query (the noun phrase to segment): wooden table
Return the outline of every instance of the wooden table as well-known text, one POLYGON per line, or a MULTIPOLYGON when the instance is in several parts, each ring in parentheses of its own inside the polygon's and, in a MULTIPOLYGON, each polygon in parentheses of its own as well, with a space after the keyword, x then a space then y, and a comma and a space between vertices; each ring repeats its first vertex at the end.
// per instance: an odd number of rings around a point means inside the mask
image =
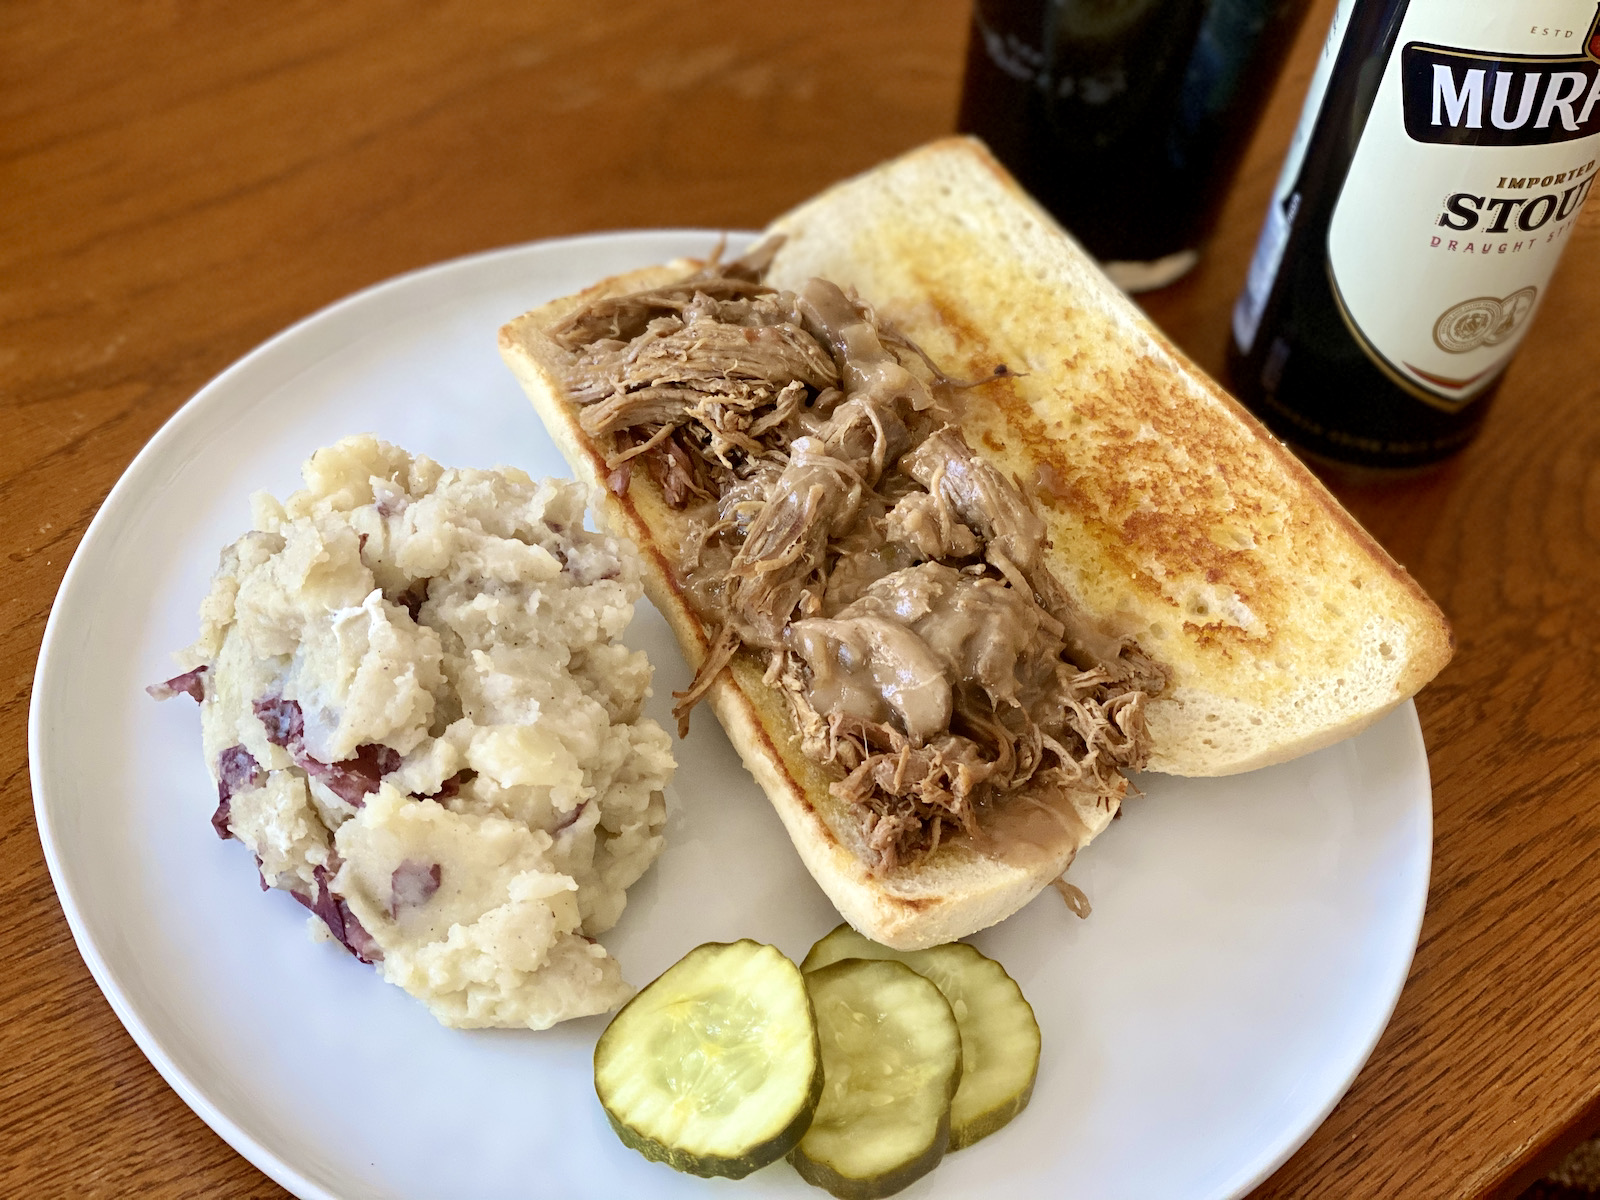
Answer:
MULTIPOLYGON (((143 442, 212 375, 283 326, 360 287, 439 259, 531 239, 628 226, 753 227, 827 183, 952 128, 966 29, 967 0, 880 0, 864 5, 510 3, 191 5, 154 1, 136 5, 10 3, 0 20, 0 398, 5 423, 0 462, 12 583, 0 601, 4 792, 0 919, 8 966, 0 977, 0 1193, 9 1196, 282 1196, 183 1106, 125 1035, 78 957, 46 872, 31 814, 25 743, 29 685, 44 623, 64 568, 97 505, 143 442)), ((1509 1196, 1600 1118, 1600 670, 1600 341, 1600 205, 1592 205, 1480 440, 1445 468, 1401 481, 1337 483, 1340 496, 1443 605, 1460 639, 1457 660, 1418 700, 1435 783, 1436 845, 1432 891, 1416 962, 1392 1023, 1367 1067, 1334 1113, 1259 1196, 1509 1196)), ((1228 316, 1332 3, 1321 0, 1297 44, 1203 266, 1147 308, 1202 365, 1220 370, 1228 316)))

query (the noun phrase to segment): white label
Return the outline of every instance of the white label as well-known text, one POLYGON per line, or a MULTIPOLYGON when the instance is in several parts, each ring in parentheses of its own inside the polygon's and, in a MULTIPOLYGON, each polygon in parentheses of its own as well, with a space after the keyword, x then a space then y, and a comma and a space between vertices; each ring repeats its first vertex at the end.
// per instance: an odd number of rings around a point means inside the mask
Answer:
POLYGON ((1524 336, 1595 179, 1600 145, 1600 2, 1593 0, 1498 0, 1494 5, 1465 5, 1459 0, 1411 0, 1330 224, 1327 250, 1332 283, 1350 330, 1381 368, 1410 392, 1442 408, 1456 408, 1491 385, 1524 336))
POLYGON ((1263 309, 1281 263, 1284 249, 1300 203, 1293 190, 1356 0, 1339 0, 1330 28, 1312 76, 1308 92, 1280 174, 1249 269, 1245 289, 1236 303, 1233 315, 1234 335, 1244 353, 1248 353, 1255 339, 1263 309))

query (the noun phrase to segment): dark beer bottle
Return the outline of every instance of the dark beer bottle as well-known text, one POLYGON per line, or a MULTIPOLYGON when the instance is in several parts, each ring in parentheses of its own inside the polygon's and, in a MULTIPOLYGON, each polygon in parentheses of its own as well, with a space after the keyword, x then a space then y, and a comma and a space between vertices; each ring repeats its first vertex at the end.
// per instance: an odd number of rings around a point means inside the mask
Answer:
POLYGON ((1460 0, 1341 0, 1234 314, 1229 366, 1234 391, 1282 437, 1316 456, 1372 466, 1412 466, 1443 458, 1471 440, 1534 313, 1593 183, 1600 147, 1600 0, 1549 0, 1536 6, 1460 0))
POLYGON ((1189 269, 1211 229, 1233 174, 1287 48, 1308 6, 1308 0, 975 0, 958 127, 982 138, 1025 187, 1130 291, 1163 285, 1189 269))

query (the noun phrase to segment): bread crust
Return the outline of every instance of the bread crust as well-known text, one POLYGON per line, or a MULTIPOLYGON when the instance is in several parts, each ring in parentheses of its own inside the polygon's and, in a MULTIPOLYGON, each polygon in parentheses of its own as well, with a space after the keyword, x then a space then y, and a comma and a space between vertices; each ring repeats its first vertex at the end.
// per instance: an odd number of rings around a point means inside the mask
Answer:
MULTIPOLYGON (((1149 707, 1155 769, 1182 774, 1224 774, 1280 761, 1354 733, 1411 695, 1449 660, 1450 630, 1435 606, 1290 453, 1159 333, 973 140, 947 138, 831 189, 773 224, 788 239, 771 268, 772 281, 792 288, 815 274, 852 287, 953 374, 988 374, 1002 361, 1017 375, 985 386, 963 423, 967 440, 1040 497, 1050 531, 1052 568, 1080 604, 1110 633, 1134 637, 1172 676, 1168 691, 1149 707), (1177 498, 1185 512, 1150 511, 1177 498), (1334 628, 1318 633, 1317 604, 1334 628), (1182 421, 1182 439, 1160 432, 1182 421)), ((759 663, 741 653, 707 697, 743 762, 771 800, 803 861, 847 921, 874 940, 905 950, 949 941, 1005 918, 1055 878, 1115 814, 1116 800, 1037 820, 1013 811, 988 848, 949 843, 921 864, 875 876, 866 866, 855 813, 828 792, 829 776, 801 753, 789 709, 762 681, 759 663)), ((567 355, 548 335, 566 315, 598 298, 673 283, 700 265, 682 261, 619 276, 516 318, 500 331, 500 349, 574 471, 595 486, 602 520, 642 549, 645 589, 698 669, 712 638, 689 604, 670 556, 687 524, 641 471, 622 496, 607 489, 604 453, 585 436, 561 385, 567 355)))

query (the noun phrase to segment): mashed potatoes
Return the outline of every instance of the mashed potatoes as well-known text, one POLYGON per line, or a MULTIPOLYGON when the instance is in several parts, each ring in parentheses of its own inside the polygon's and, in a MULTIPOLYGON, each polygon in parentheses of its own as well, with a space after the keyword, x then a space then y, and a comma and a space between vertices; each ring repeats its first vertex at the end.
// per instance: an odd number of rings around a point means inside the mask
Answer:
POLYGON ((619 920, 628 888, 660 852, 664 788, 674 769, 668 736, 639 712, 652 676, 646 657, 618 643, 641 591, 632 547, 583 529, 586 491, 571 481, 534 482, 518 470, 452 470, 365 436, 317 452, 303 467, 307 487, 281 504, 263 493, 253 500, 255 529, 227 548, 202 609, 202 636, 185 658, 194 669, 168 685, 201 698, 204 748, 221 800, 212 824, 253 851, 265 885, 288 891, 313 911, 314 933, 335 938, 453 1026, 548 1026, 563 1019, 610 1010, 631 994, 615 961, 594 938, 619 920))

